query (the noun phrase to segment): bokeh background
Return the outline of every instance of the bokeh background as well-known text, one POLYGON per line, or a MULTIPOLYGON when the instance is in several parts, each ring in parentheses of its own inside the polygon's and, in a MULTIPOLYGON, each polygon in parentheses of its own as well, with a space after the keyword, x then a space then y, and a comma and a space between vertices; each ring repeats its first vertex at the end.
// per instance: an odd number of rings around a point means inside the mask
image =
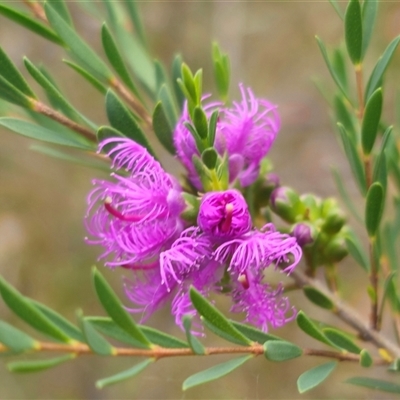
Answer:
MULTIPOLYGON (((324 197, 337 195, 330 170, 333 164, 345 175, 351 194, 357 198, 357 191, 350 177, 348 167, 337 143, 327 104, 313 84, 312 78, 318 78, 330 88, 331 82, 314 37, 316 33, 329 45, 339 45, 343 37, 341 21, 327 1, 143 1, 139 3, 153 56, 170 65, 174 53, 179 51, 192 69, 204 68, 206 91, 212 91, 211 42, 216 39, 230 55, 232 63, 232 92, 237 94, 237 83, 242 82, 252 87, 257 95, 265 97, 278 104, 282 119, 282 129, 270 155, 282 182, 301 192, 312 192, 324 197)), ((1 129, 0 134, 0 273, 26 295, 48 304, 73 321, 78 307, 86 314, 104 315, 96 300, 90 277, 90 270, 101 250, 84 244, 85 231, 82 221, 86 206, 86 196, 91 187, 91 178, 102 175, 97 171, 50 158, 29 149, 34 142, 1 129)), ((137 361, 130 359, 102 359, 96 356, 87 356, 43 373, 28 375, 11 375, 6 370, 4 359, 0 359, 0 399, 190 399, 211 398, 215 399, 360 398, 376 399, 390 397, 341 383, 351 371, 355 375, 372 373, 353 365, 342 365, 325 384, 302 397, 296 392, 296 380, 299 374, 322 361, 308 358, 276 365, 259 357, 225 378, 182 393, 180 384, 189 375, 216 363, 217 359, 186 358, 160 361, 134 379, 99 391, 94 386, 94 381, 125 369, 137 361)), ((59 48, 0 17, 0 44, 23 71, 22 55, 26 55, 35 63, 44 63, 59 80, 60 85, 74 105, 99 124, 106 122, 103 99, 61 61, 64 55, 59 48)), ((381 2, 375 34, 366 61, 368 70, 391 39, 400 33, 400 3, 396 2, 381 2)), ((354 263, 348 262, 339 267, 345 278, 342 283, 343 295, 367 317, 367 295, 356 288, 365 287, 366 280, 354 263)), ((100 43, 100 24, 74 2, 68 2, 79 31, 102 54, 100 43)), ((394 117, 392 99, 399 86, 395 80, 400 58, 397 53, 388 75, 397 84, 386 87, 385 95, 388 100, 385 115, 392 124, 394 117)), ((166 309, 153 317, 148 323, 153 326, 180 335, 166 309)), ((337 323, 317 308, 303 301, 301 294, 294 293, 290 299, 314 317, 337 323)), ((294 335, 295 325, 290 325, 275 333, 309 346, 317 346, 301 333, 294 335)), ((103 270, 114 288, 121 293, 121 272, 103 270)), ((0 317, 19 326, 23 325, 0 303, 0 317)), ((174 170, 180 167, 172 158, 163 160, 167 169, 174 170)), ((208 343, 220 343, 211 333, 207 339, 208 343)))

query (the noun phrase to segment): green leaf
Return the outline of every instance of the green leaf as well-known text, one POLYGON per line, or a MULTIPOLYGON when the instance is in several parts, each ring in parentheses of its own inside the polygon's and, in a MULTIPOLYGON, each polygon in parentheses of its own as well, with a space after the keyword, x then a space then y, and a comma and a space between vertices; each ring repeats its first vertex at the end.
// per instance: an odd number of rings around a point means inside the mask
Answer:
POLYGON ((382 105, 383 99, 382 94, 382 90, 383 89, 379 88, 371 95, 366 105, 366 106, 362 123, 361 134, 361 140, 363 151, 365 155, 369 155, 371 152, 377 136, 378 130, 382 109, 382 105))
POLYGON ((53 310, 41 303, 31 299, 29 299, 32 304, 46 317, 60 329, 69 337, 78 341, 84 342, 84 338, 81 331, 74 325, 67 320, 62 316, 53 310))
POLYGON ((64 0, 47 0, 51 5, 64 20, 69 25, 73 28, 73 23, 71 17, 71 16, 64 0))
POLYGON ((342 21, 344 18, 343 14, 342 12, 338 5, 336 0, 329 0, 330 4, 332 5, 335 10, 337 14, 340 18, 342 21))
POLYGON ((175 155, 176 151, 174 147, 172 138, 173 132, 164 110, 162 102, 161 101, 156 104, 153 114, 152 121, 153 128, 156 135, 160 142, 164 147, 164 148, 170 152, 170 154, 175 155))
POLYGON ((361 8, 359 0, 350 0, 347 7, 345 14, 344 22, 345 30, 345 40, 348 54, 353 64, 356 65, 360 64, 362 57, 362 49, 363 33, 361 8))
POLYGON ((355 206, 353 201, 345 187, 343 178, 341 177, 339 172, 336 168, 332 168, 332 172, 334 177, 335 182, 341 198, 350 212, 360 223, 364 222, 358 211, 358 210, 355 206))
POLYGON ((143 26, 139 11, 138 12, 137 1, 135 0, 131 0, 129 1, 124 3, 126 6, 128 10, 128 14, 142 45, 146 48, 146 40, 143 26))
POLYGON ((313 303, 322 308, 324 308, 330 310, 334 309, 334 305, 332 301, 321 292, 318 290, 314 288, 309 286, 304 286, 303 289, 305 296, 313 303))
POLYGON ((183 326, 185 330, 187 340, 190 347, 195 354, 200 355, 205 355, 206 351, 202 343, 193 335, 191 331, 192 321, 192 317, 189 315, 185 315, 183 318, 183 326))
POLYGON ((18 316, 27 323, 37 330, 53 338, 68 343, 72 340, 50 320, 31 304, 31 302, 9 284, 0 276, 0 292, 4 301, 11 310, 18 316))
POLYGON ((229 320, 225 318, 225 316, 212 305, 195 289, 192 286, 190 289, 190 297, 193 305, 202 317, 217 328, 227 334, 231 336, 239 341, 244 345, 250 345, 251 341, 246 338, 242 333, 235 328, 229 320))
MULTIPOLYGON (((100 142, 108 138, 126 138, 126 136, 122 134, 122 133, 111 127, 105 126, 101 126, 97 132, 97 141, 100 142)), ((104 153, 108 153, 111 149, 117 145, 117 143, 111 143, 106 146, 104 146, 102 150, 104 153)))
POLYGON ((96 387, 101 390, 103 387, 111 385, 133 377, 137 375, 152 363, 156 360, 154 359, 146 359, 133 367, 110 377, 99 380, 96 383, 96 387))
POLYGON ((301 330, 303 330, 306 334, 319 341, 333 347, 336 347, 322 332, 317 326, 303 311, 299 311, 299 312, 296 319, 297 324, 301 330))
POLYGON ((175 127, 178 119, 178 115, 175 103, 171 92, 169 88, 166 84, 163 84, 160 89, 158 95, 158 99, 161 100, 164 108, 165 114, 168 120, 171 127, 175 127))
POLYGON ((34 107, 31 99, 25 95, 14 86, 7 81, 4 77, 0 75, 0 98, 1 98, 9 102, 28 109, 34 107))
POLYGON ((370 268, 368 258, 363 248, 361 243, 354 232, 351 230, 347 230, 345 237, 346 245, 349 252, 356 261, 365 271, 369 272, 370 268))
POLYGON ((194 108, 193 119, 193 123, 201 139, 206 139, 208 135, 208 127, 207 118, 205 113, 202 109, 201 107, 197 106, 194 108))
POLYGON ((88 82, 97 90, 103 95, 105 95, 107 91, 108 90, 106 86, 104 85, 96 78, 89 72, 80 66, 68 60, 63 59, 62 61, 67 65, 77 72, 80 75, 88 82))
POLYGON ((344 382, 359 386, 367 388, 378 390, 385 392, 400 394, 400 386, 399 384, 373 378, 369 377, 355 377, 348 379, 344 382))
POLYGON ((392 40, 385 50, 382 56, 378 60, 371 74, 366 86, 365 95, 365 101, 367 101, 370 97, 381 84, 384 74, 391 60, 398 45, 400 40, 400 36, 398 36, 392 40))
POLYGON ((64 44, 62 40, 53 31, 43 24, 38 22, 33 19, 28 15, 8 7, 3 4, 0 4, 0 14, 33 32, 52 42, 60 45, 64 44))
POLYGON ((83 122, 92 128, 92 129, 97 130, 97 126, 79 113, 66 99, 56 86, 32 63, 28 58, 24 57, 24 62, 25 66, 30 74, 35 80, 45 91, 47 95, 49 100, 54 108, 60 111, 69 118, 79 123, 83 122))
POLYGON ((76 357, 76 354, 69 354, 55 358, 43 360, 27 361, 19 361, 13 362, 8 364, 7 367, 10 372, 19 373, 26 373, 37 372, 57 366, 76 357))
POLYGON ((277 362, 286 361, 295 358, 299 357, 303 354, 303 350, 299 347, 292 343, 284 341, 278 341, 272 340, 274 341, 267 341, 264 345, 264 355, 268 360, 277 362))
POLYGON ((201 157, 202 160, 205 166, 211 170, 215 169, 218 159, 218 154, 215 149, 214 147, 209 147, 202 152, 201 157))
POLYGON ((220 378, 224 376, 238 368, 253 357, 253 355, 245 355, 214 366, 208 369, 195 374, 186 379, 183 383, 182 388, 184 391, 195 386, 209 382, 220 378))
POLYGON ((51 130, 21 119, 5 117, 0 117, 0 125, 17 133, 30 138, 50 143, 73 147, 85 150, 92 150, 92 146, 83 142, 83 140, 74 132, 65 130, 55 131, 51 130))
POLYGON ((368 368, 372 366, 373 364, 373 360, 370 354, 366 349, 362 349, 360 353, 360 365, 365 368, 368 368))
POLYGON ((362 7, 362 23, 363 31, 362 54, 362 58, 364 58, 366 52, 371 38, 377 14, 379 0, 364 0, 362 7))
POLYGON ((110 63, 118 75, 129 89, 140 99, 140 95, 136 87, 131 78, 128 70, 118 49, 114 39, 105 22, 102 27, 102 42, 104 50, 110 63))
POLYGON ((68 24, 63 18, 49 3, 45 3, 44 8, 49 23, 61 38, 67 45, 71 51, 84 65, 104 79, 110 81, 113 76, 111 72, 104 62, 99 58, 89 45, 85 43, 81 37, 68 24))
POLYGON ((252 341, 257 342, 260 344, 262 344, 269 340, 283 340, 283 339, 277 336, 270 334, 268 334, 262 331, 257 329, 252 326, 236 322, 237 321, 230 321, 235 328, 237 329, 249 339, 252 341))
POLYGON ((113 127, 125 135, 146 148, 153 155, 155 155, 144 133, 140 127, 132 114, 123 103, 116 95, 112 90, 108 90, 106 97, 106 106, 107 116, 110 123, 112 127, 113 127))
POLYGON ((208 133, 208 141, 210 146, 214 146, 216 130, 217 121, 218 121, 219 114, 218 110, 215 110, 212 114, 209 120, 208 133))
POLYGON ((385 184, 387 176, 386 157, 385 152, 386 148, 391 146, 387 146, 388 142, 390 142, 392 138, 392 134, 393 126, 389 126, 385 131, 383 135, 382 141, 380 147, 379 152, 374 163, 373 177, 373 181, 380 181, 385 190, 386 186, 385 184))
POLYGON ((1 47, 0 48, 0 75, 4 77, 10 84, 16 88, 22 93, 28 97, 36 99, 36 95, 35 95, 22 75, 1 47))
POLYGON ((176 54, 174 58, 172 65, 172 84, 173 90, 179 106, 179 110, 181 111, 182 110, 185 99, 185 98, 181 89, 178 83, 178 79, 182 79, 181 72, 182 64, 183 62, 182 57, 180 54, 176 54))
POLYGON ((364 195, 366 191, 366 181, 365 174, 362 162, 358 153, 357 148, 354 142, 350 138, 342 124, 338 123, 337 125, 339 129, 340 135, 345 153, 349 162, 354 176, 361 192, 364 195))
POLYGON ((124 330, 117 325, 111 318, 105 317, 91 317, 85 317, 98 331, 107 336, 120 342, 128 344, 133 347, 143 348, 143 344, 129 334, 124 330))
POLYGON ((379 227, 384 207, 384 193, 382 185, 378 182, 374 182, 370 187, 367 194, 366 200, 365 219, 365 223, 369 237, 374 237, 379 227))
POLYGON ((336 73, 338 78, 342 84, 346 91, 348 91, 348 85, 347 68, 346 61, 345 57, 346 55, 345 51, 340 48, 336 48, 333 53, 332 60, 332 66, 336 73))
POLYGON ((94 284, 97 295, 105 310, 117 325, 118 325, 134 338, 141 343, 143 348, 150 348, 152 345, 136 324, 130 315, 123 306, 120 300, 110 286, 101 273, 94 267, 92 272, 94 284))
POLYGON ((333 343, 338 347, 347 351, 355 354, 359 354, 361 352, 361 348, 356 345, 350 338, 349 336, 338 330, 333 328, 325 328, 323 329, 322 330, 323 334, 333 343))
POLYGON ((171 348, 189 348, 188 343, 185 342, 175 337, 150 327, 142 325, 139 325, 140 328, 149 340, 153 343, 162 347, 171 348))
POLYGON ((349 134, 351 140, 356 141, 357 136, 356 135, 356 131, 352 115, 347 106, 344 98, 340 95, 336 95, 334 99, 334 106, 337 122, 341 123, 349 134))
POLYGON ((333 371, 336 367, 338 363, 335 360, 330 362, 326 363, 313 368, 305 372, 298 378, 297 382, 297 386, 299 393, 303 393, 314 388, 323 382, 333 371))
POLYGON ((324 44, 321 39, 317 36, 316 35, 316 39, 321 52, 326 64, 329 71, 334 81, 346 99, 350 101, 349 97, 338 76, 330 61, 327 51, 324 44))
POLYGON ((38 342, 20 330, 3 321, 0 320, 0 343, 1 343, 14 353, 20 353, 24 352, 38 348, 38 342))
POLYGON ((115 355, 115 350, 113 346, 102 336, 96 331, 89 318, 83 317, 82 313, 78 313, 78 315, 85 338, 86 342, 94 353, 104 356, 115 355))

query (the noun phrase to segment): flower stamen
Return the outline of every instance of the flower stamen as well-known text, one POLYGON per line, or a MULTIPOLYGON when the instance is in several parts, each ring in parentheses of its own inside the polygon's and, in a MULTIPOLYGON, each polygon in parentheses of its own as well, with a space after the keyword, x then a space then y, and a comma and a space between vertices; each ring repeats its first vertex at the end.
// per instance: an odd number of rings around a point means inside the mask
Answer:
POLYGON ((234 207, 232 203, 228 203, 225 207, 225 215, 224 219, 221 224, 221 231, 224 233, 228 232, 231 226, 232 222, 233 211, 234 207))
POLYGON ((104 205, 106 209, 110 214, 119 219, 123 221, 130 222, 137 222, 139 221, 144 218, 142 216, 134 215, 124 215, 117 210, 111 205, 112 201, 112 199, 109 195, 104 201, 104 205))

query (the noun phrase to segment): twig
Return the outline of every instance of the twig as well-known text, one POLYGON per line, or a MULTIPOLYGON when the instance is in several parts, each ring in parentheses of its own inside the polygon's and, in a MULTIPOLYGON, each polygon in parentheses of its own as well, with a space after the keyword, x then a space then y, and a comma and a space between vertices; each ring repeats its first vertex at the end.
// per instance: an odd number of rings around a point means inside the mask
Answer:
MULTIPOLYGON (((158 359, 170 357, 189 356, 194 356, 196 355, 191 348, 167 348, 155 346, 150 349, 127 348, 113 347, 114 352, 109 356, 148 357, 158 359)), ((71 353, 78 355, 91 355, 95 354, 88 345, 79 342, 72 344, 64 344, 48 342, 39 342, 34 352, 48 352, 71 353)), ((221 347, 205 347, 205 356, 228 354, 252 354, 255 356, 263 355, 265 352, 263 345, 254 342, 251 346, 221 347)), ((314 356, 335 359, 341 361, 360 362, 360 355, 343 352, 306 348, 301 351, 304 356, 314 356)), ((376 358, 372 361, 376 365, 385 365, 389 364, 389 360, 384 360, 380 358, 376 358)), ((0 353, 8 351, 6 347, 0 344, 0 353)))
POLYGON ((92 142, 97 142, 96 134, 89 129, 76 123, 63 115, 37 100, 32 100, 32 105, 33 111, 37 112, 50 118, 71 129, 77 132, 87 139, 92 142))
POLYGON ((341 319, 356 330, 364 340, 369 341, 380 349, 382 348, 387 350, 395 358, 400 358, 400 347, 397 346, 380 333, 370 328, 353 309, 343 303, 341 299, 334 295, 328 290, 318 281, 307 276, 303 272, 296 268, 290 275, 300 287, 306 286, 310 286, 318 290, 329 299, 331 300, 335 307, 333 312, 341 319))

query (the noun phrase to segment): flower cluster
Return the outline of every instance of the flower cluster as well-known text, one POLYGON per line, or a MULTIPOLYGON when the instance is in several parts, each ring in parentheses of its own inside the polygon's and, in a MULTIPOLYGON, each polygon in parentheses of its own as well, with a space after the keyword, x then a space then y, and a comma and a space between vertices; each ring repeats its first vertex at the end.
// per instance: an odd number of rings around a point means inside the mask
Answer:
MULTIPOLYGON (((268 152, 279 129, 279 119, 275 106, 264 100, 255 98, 251 90, 241 86, 242 101, 228 108, 212 101, 203 108, 208 115, 218 108, 220 112, 215 139, 215 148, 220 155, 227 156, 230 188, 197 194, 196 220, 189 223, 182 218, 185 207, 185 194, 174 177, 167 173, 146 149, 129 139, 115 138, 103 140, 98 151, 105 151, 112 160, 112 181, 93 180, 94 188, 88 198, 89 205, 85 223, 90 236, 88 243, 101 245, 105 250, 101 257, 109 267, 121 266, 132 271, 129 278, 124 281, 126 294, 133 304, 131 312, 140 314, 143 321, 169 300, 176 323, 182 327, 184 315, 197 315, 189 297, 189 287, 193 286, 206 297, 212 292, 229 293, 233 303, 231 311, 245 314, 245 320, 267 331, 271 327, 280 327, 295 317, 295 311, 283 294, 283 286, 273 287, 265 280, 265 270, 271 266, 289 274, 298 263, 303 253, 295 237, 278 232, 270 222, 258 230, 254 227, 247 203, 242 193, 233 187, 248 186, 258 177, 262 159, 268 152)), ((184 122, 190 119, 186 106, 174 134, 177 156, 183 163, 194 186, 201 190, 201 181, 192 162, 192 156, 199 153, 194 139, 184 122)))
MULTIPOLYGON (((204 105, 204 109, 209 118, 214 110, 219 109, 219 120, 217 126, 215 141, 215 148, 222 157, 226 151, 229 157, 229 176, 231 184, 237 179, 243 187, 251 185, 257 178, 259 173, 261 160, 267 155, 280 129, 280 120, 277 110, 277 106, 266 100, 256 98, 254 94, 250 88, 245 88, 242 84, 239 86, 242 98, 241 102, 233 102, 232 107, 223 107, 219 102, 209 102, 204 105)), ((174 143, 178 158, 188 171, 188 176, 192 183, 197 189, 201 189, 200 180, 193 165, 192 158, 194 154, 199 155, 194 139, 184 123, 191 122, 186 103, 183 112, 174 132, 174 143)), ((204 96, 203 102, 207 101, 209 96, 204 96)))

